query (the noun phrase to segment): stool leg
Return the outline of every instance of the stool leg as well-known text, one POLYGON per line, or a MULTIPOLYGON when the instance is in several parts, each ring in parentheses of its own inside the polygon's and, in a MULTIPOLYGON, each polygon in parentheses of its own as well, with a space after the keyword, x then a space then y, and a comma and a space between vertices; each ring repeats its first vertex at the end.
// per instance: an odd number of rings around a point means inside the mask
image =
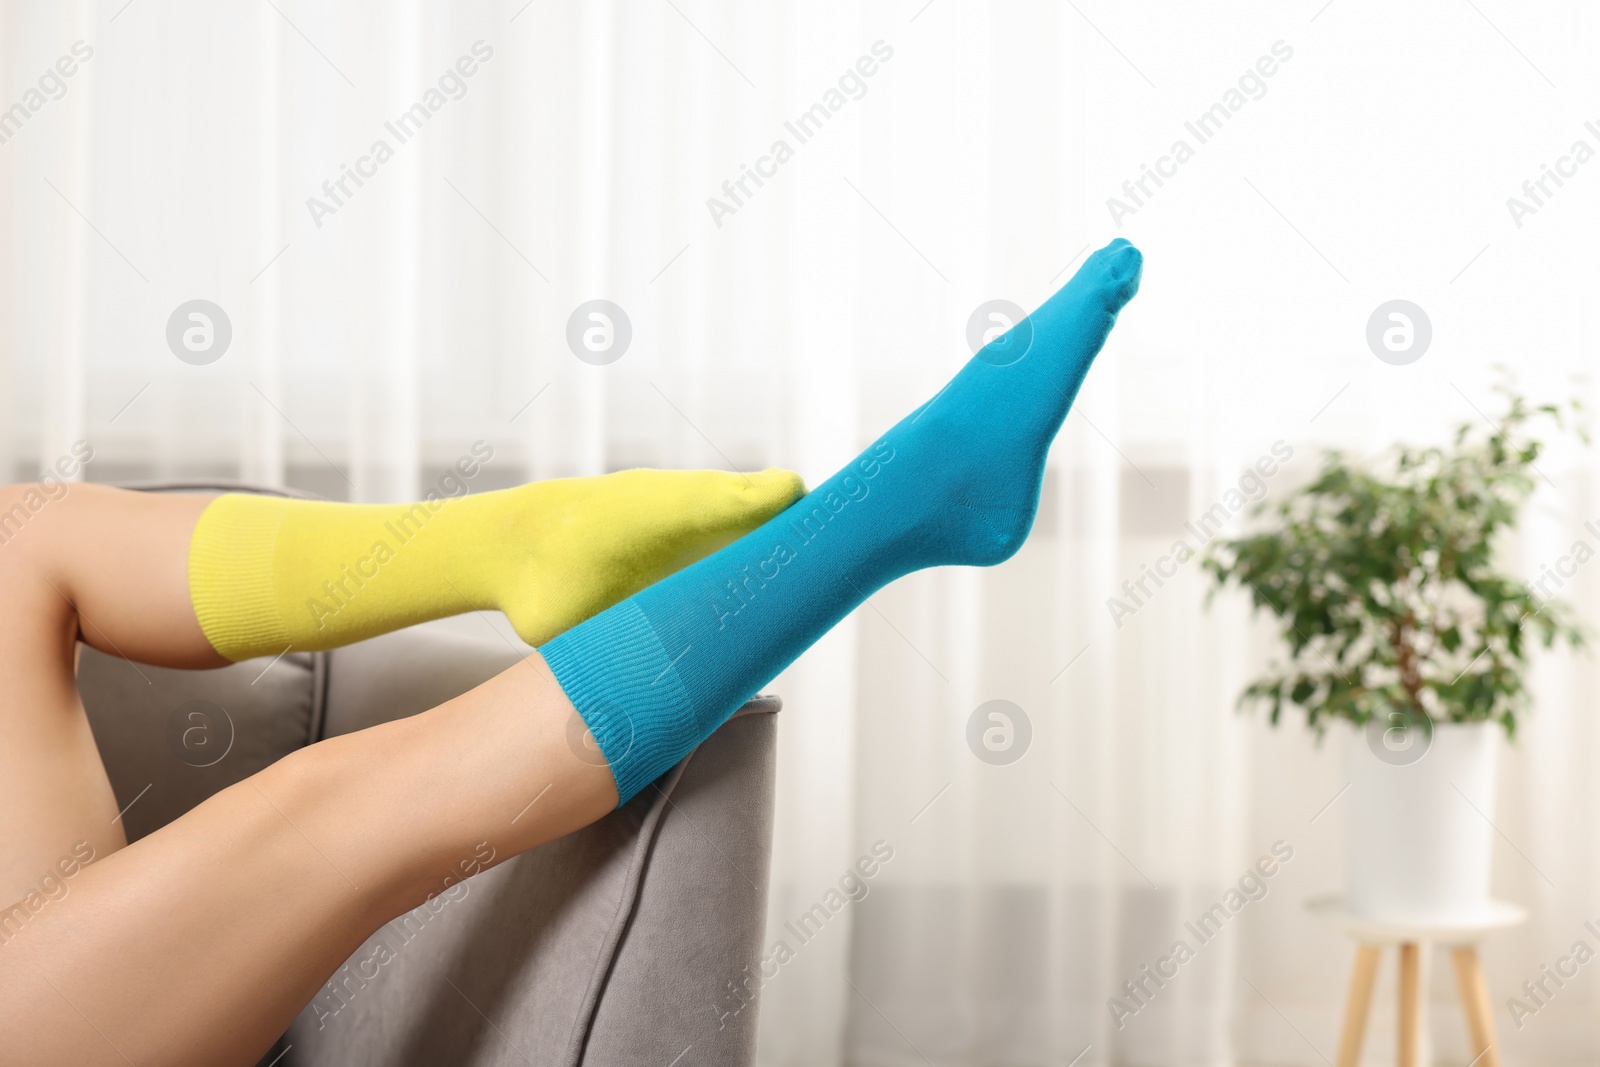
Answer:
POLYGON ((1419 1002, 1420 998, 1420 952, 1418 943, 1411 942, 1400 945, 1400 968, 1399 1001, 1400 1014, 1398 1059, 1399 1067, 1417 1067, 1420 1056, 1419 1002))
POLYGON ((1336 1067, 1357 1067, 1380 957, 1380 948, 1371 945, 1359 944, 1352 970, 1336 1067))
POLYGON ((1473 946, 1462 946, 1452 950, 1452 958, 1471 1040, 1471 1049, 1475 1056, 1474 1067, 1499 1067, 1500 1059, 1496 1049, 1490 1001, 1483 973, 1473 946))

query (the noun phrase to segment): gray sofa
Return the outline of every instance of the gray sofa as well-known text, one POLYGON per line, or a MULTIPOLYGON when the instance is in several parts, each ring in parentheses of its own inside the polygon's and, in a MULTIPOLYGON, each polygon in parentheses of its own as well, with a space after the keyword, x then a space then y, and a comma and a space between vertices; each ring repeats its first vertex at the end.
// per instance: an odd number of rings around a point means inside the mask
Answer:
MULTIPOLYGON (((741 1067, 754 1060, 756 1011, 721 1016, 730 983, 759 958, 765 917, 775 772, 775 697, 757 698, 652 788, 597 823, 462 883, 456 900, 446 896, 385 926, 340 970, 262 1062, 280 1067, 396 1067, 550 1065, 741 1067)), ((297 654, 193 673, 136 665, 83 648, 78 684, 131 841, 155 830, 218 790, 259 770, 296 748, 435 706, 511 665, 521 653, 486 629, 481 640, 432 623, 327 653, 297 654)))

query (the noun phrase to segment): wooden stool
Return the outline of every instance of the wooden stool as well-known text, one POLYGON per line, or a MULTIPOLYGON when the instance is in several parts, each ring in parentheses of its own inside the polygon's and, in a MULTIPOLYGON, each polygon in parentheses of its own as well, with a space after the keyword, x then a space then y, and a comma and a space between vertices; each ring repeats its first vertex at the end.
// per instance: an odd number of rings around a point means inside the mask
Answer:
POLYGON ((1473 1053, 1472 1067, 1501 1067, 1493 1028, 1491 1002, 1475 948, 1490 933, 1525 922, 1527 910, 1509 903, 1493 902, 1478 921, 1467 923, 1401 924, 1372 922, 1351 913, 1343 896, 1324 896, 1307 901, 1306 907, 1313 915, 1342 930, 1357 942, 1336 1067, 1357 1067, 1382 948, 1393 945, 1399 947, 1399 1033, 1398 1064, 1402 1067, 1421 1067, 1421 987, 1422 947, 1436 943, 1450 948, 1473 1053))

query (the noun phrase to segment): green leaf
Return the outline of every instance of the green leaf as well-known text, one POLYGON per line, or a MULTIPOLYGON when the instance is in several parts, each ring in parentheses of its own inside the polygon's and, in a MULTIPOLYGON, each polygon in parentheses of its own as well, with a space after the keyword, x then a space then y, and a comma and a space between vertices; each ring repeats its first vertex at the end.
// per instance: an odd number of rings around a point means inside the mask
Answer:
POLYGON ((1202 561, 1211 581, 1207 599, 1230 586, 1248 592, 1254 609, 1271 617, 1290 658, 1284 667, 1249 684, 1240 696, 1240 707, 1265 704, 1275 725, 1287 705, 1301 709, 1316 732, 1334 717, 1360 724, 1390 712, 1442 715, 1446 721, 1498 721, 1511 736, 1528 699, 1524 680, 1532 643, 1585 648, 1589 637, 1568 604, 1536 598, 1521 577, 1500 569, 1497 551, 1539 483, 1535 466, 1546 445, 1532 430, 1538 421, 1564 430, 1570 414, 1580 440, 1587 441, 1578 405, 1531 404, 1502 385, 1503 412, 1497 420, 1466 420, 1457 426, 1447 447, 1397 446, 1375 465, 1329 450, 1311 480, 1296 492, 1252 509, 1258 529, 1242 537, 1212 542, 1202 561))

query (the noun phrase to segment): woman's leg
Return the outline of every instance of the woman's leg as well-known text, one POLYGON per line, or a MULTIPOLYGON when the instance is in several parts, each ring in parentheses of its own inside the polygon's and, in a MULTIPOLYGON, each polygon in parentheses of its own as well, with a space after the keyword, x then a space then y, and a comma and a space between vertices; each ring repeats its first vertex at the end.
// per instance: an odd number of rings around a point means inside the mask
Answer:
POLYGON ((0 599, 9 609, 0 619, 0 723, 6 742, 0 746, 0 903, 21 899, 82 841, 101 858, 125 844, 117 806, 75 688, 74 655, 79 638, 106 652, 164 666, 213 667, 226 663, 204 639, 188 601, 184 568, 188 534, 208 497, 127 493, 96 486, 59 484, 0 488, 0 599))
POLYGON ((179 668, 211 668, 248 655, 278 655, 288 647, 325 648, 475 607, 502 607, 528 640, 541 640, 734 539, 781 510, 804 489, 792 472, 637 471, 534 483, 507 490, 387 507, 287 500, 262 496, 139 493, 92 485, 26 485, 0 489, 0 594, 12 610, 0 623, 0 673, 9 683, 0 705, 9 744, 0 749, 0 903, 18 899, 79 841, 102 857, 125 843, 113 797, 74 687, 74 641, 139 662, 179 668), (213 630, 203 628, 192 599, 198 588, 213 630))
POLYGON ((501 609, 523 640, 533 646, 728 543, 785 509, 805 490, 797 474, 776 470, 750 473, 635 469, 597 477, 548 480, 502 490, 395 505, 350 504, 231 493, 218 498, 198 519, 188 553, 188 585, 202 630, 213 647, 229 660, 333 648, 412 624, 477 608, 501 609))
POLYGON ((1141 281, 1142 255, 1120 237, 1088 257, 1070 282, 1011 331, 979 352, 940 392, 882 435, 876 443, 788 510, 729 546, 542 644, 539 652, 591 731, 626 801, 716 730, 738 707, 880 587, 917 569, 951 565, 984 566, 1000 563, 1021 548, 1036 515, 1049 450, 1095 357, 1141 281))
POLYGON ((248 1063, 376 926, 425 898, 487 844, 498 860, 588 823, 691 749, 747 696, 874 589, 919 566, 995 563, 1017 550, 1033 519, 1046 453, 1092 360, 1139 281, 1141 257, 1120 239, 1090 258, 1066 288, 1028 319, 1032 346, 980 353, 947 388, 800 504, 799 518, 770 525, 580 626, 484 686, 425 714, 312 746, 218 795, 160 831, 80 873, 70 896, 41 910, 0 949, 0 1060, 9 1063, 248 1063), (578 706, 612 765, 592 767, 567 746, 564 730, 578 706))
MULTIPOLYGON (((270 1044, 339 964, 377 927, 463 876, 595 820, 617 804, 611 774, 577 757, 565 739, 573 711, 536 655, 475 690, 424 714, 311 746, 215 796, 162 830, 124 849, 115 804, 73 685, 73 657, 77 636, 106 651, 173 666, 217 666, 188 602, 183 555, 204 498, 131 494, 77 484, 9 527, 0 551, 0 594, 13 609, 0 624, 0 670, 10 682, 0 702, 8 742, 0 748, 0 841, 4 841, 3 900, 21 899, 83 840, 98 858, 67 881, 68 893, 37 908, 0 909, 0 1059, 2 1064, 250 1064, 270 1044)), ((0 492, 0 517, 25 498, 30 486, 0 492)))
POLYGON ((609 771, 579 758, 565 739, 574 712, 536 654, 481 687, 426 713, 318 743, 219 793, 161 830, 89 866, 72 878, 69 895, 40 909, 0 946, 0 1061, 10 1066, 124 1064, 211 1067, 255 1062, 340 964, 378 927, 470 874, 594 821, 615 807, 618 797, 609 771))

